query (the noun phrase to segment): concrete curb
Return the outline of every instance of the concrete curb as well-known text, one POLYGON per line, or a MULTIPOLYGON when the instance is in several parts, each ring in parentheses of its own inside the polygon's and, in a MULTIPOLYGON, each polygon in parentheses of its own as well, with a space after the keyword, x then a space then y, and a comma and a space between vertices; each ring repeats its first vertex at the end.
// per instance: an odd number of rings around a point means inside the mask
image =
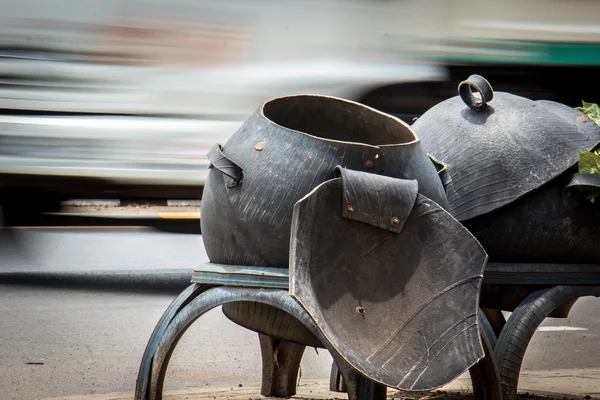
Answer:
MULTIPOLYGON (((164 397, 169 400, 235 400, 266 399, 260 395, 260 383, 241 385, 207 385, 203 387, 174 390, 167 390, 164 397)), ((300 399, 348 399, 345 393, 337 393, 328 391, 328 383, 320 380, 313 381, 302 381, 298 387, 298 394, 291 398, 300 399)), ((47 398, 39 398, 36 400, 134 400, 133 393, 125 392, 113 393, 47 398)))
MULTIPOLYGON (((267 399, 260 395, 260 383, 228 385, 207 385, 203 387, 174 390, 166 390, 163 397, 169 400, 244 400, 267 399)), ((347 400, 347 395, 343 393, 332 392, 328 390, 328 381, 322 380, 302 380, 297 388, 297 394, 291 399, 320 400, 331 400, 336 399, 347 400)), ((426 397, 430 400, 434 400, 447 398, 449 393, 441 392, 402 392, 389 390, 388 399, 416 400, 426 397)), ((104 394, 37 399, 40 400, 133 400, 133 393, 110 393, 104 394)), ((467 399, 467 393, 459 397, 453 397, 459 392, 452 392, 453 399, 467 399)))
MULTIPOLYGON (((166 390, 163 397, 167 400, 250 400, 267 399, 260 395, 260 383, 251 383, 249 384, 227 385, 220 384, 191 388, 171 390, 166 390)), ((464 375, 440 390, 420 392, 410 392, 388 389, 388 400, 416 400, 420 399, 435 400, 473 400, 468 375, 464 375)), ((291 399, 314 400, 336 399, 347 400, 347 394, 328 391, 328 380, 301 380, 297 390, 297 394, 291 399)), ((573 400, 586 398, 584 394, 570 394, 573 390, 563 393, 540 390, 521 390, 518 397, 525 400, 573 400)), ((134 400, 133 392, 114 393, 83 395, 46 398, 38 398, 35 400, 134 400)), ((521 386, 530 387, 533 382, 526 378, 521 386)), ((585 380, 585 375, 578 378, 585 380)), ((590 396, 589 399, 598 399, 590 396)), ((537 376, 541 374, 533 373, 537 376)))
POLYGON ((132 292, 160 292, 177 294, 191 284, 192 268, 187 269, 160 269, 126 270, 78 271, 30 272, 6 272, 0 273, 0 283, 4 284, 33 286, 56 287, 83 290, 100 290, 107 291, 114 290, 121 291, 126 290, 132 292))

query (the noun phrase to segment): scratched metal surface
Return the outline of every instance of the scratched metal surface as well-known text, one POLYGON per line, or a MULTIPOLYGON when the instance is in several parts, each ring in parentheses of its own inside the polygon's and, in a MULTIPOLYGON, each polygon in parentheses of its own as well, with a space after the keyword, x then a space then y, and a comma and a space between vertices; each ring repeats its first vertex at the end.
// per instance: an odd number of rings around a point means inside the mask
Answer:
POLYGON ((342 203, 343 187, 340 179, 325 182, 296 205, 292 229, 292 247, 290 259, 291 293, 309 313, 332 346, 357 370, 375 381, 400 389, 419 390, 439 387, 457 377, 483 356, 477 322, 478 300, 487 254, 472 235, 456 220, 431 200, 419 195, 415 203, 398 201, 407 194, 393 181, 404 181, 363 173, 366 180, 357 179, 352 186, 355 190, 363 184, 362 195, 365 201, 358 202, 372 218, 370 223, 349 219, 342 203), (379 226, 382 215, 393 214, 400 203, 412 210, 401 231, 396 233, 392 215, 387 230, 379 226), (388 180, 374 190, 369 183, 376 180, 388 180))
MULTIPOLYGON (((220 171, 218 165, 210 170, 203 194, 201 223, 205 247, 211 262, 224 264, 255 265, 284 268, 288 266, 290 229, 294 204, 319 184, 334 177, 336 165, 351 169, 419 181, 419 191, 440 204, 445 204, 445 194, 435 167, 425 152, 419 140, 405 123, 393 117, 356 103, 332 97, 301 95, 278 98, 265 103, 224 145, 222 153, 243 170, 241 183, 232 188, 231 178, 220 171)), ((218 164, 224 162, 220 156, 218 164)))
POLYGON ((555 178, 577 163, 580 151, 594 149, 600 142, 600 128, 592 121, 577 111, 565 105, 548 101, 534 101, 507 93, 496 92, 493 99, 484 110, 478 111, 469 109, 459 97, 449 99, 435 106, 416 121, 412 126, 430 154, 448 165, 449 182, 446 187, 450 212, 458 219, 464 221, 491 212, 512 202, 555 178))

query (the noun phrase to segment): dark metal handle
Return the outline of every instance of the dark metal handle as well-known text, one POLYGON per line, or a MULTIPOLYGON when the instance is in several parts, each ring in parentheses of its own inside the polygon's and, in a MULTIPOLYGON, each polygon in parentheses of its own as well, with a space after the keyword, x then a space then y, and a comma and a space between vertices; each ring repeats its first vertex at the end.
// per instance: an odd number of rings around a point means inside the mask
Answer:
POLYGON ((217 144, 208 152, 207 157, 211 163, 210 168, 214 168, 232 179, 232 181, 227 187, 234 187, 238 185, 242 180, 243 176, 243 172, 242 168, 226 156, 223 152, 223 148, 221 144, 217 144))
POLYGON ((485 109, 487 107, 487 103, 493 99, 493 90, 490 84, 486 79, 479 75, 472 75, 467 79, 459 84, 458 89, 459 94, 464 103, 472 109, 478 111, 485 109), (478 98, 474 95, 474 91, 478 92, 481 98, 478 98))

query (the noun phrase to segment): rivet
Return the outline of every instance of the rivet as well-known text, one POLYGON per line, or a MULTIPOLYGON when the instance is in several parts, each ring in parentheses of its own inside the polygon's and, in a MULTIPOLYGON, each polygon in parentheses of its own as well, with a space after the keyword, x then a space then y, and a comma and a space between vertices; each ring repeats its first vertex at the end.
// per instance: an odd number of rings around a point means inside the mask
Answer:
POLYGON ((346 207, 346 211, 349 215, 350 214, 354 212, 354 210, 353 206, 349 205, 347 206, 346 207))
POLYGON ((260 151, 264 150, 265 144, 265 142, 260 142, 256 144, 254 148, 256 149, 254 150, 260 151))
POLYGON ((396 217, 392 217, 390 222, 392 226, 396 227, 397 226, 400 224, 400 218, 396 217))
POLYGON ((364 163, 364 167, 368 169, 372 169, 373 167, 373 161, 369 160, 366 160, 364 163))

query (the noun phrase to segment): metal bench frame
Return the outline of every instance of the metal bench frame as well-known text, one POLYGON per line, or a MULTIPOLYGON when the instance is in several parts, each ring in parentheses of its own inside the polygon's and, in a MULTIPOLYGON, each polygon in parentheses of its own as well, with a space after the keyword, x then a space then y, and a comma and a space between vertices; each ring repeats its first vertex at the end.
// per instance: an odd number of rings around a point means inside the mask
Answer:
MULTIPOLYGON (((288 271, 284 269, 244 266, 222 266, 208 263, 194 270, 192 277, 192 285, 185 289, 169 306, 157 324, 149 340, 141 362, 135 393, 135 400, 161 400, 169 360, 179 340, 190 326, 205 313, 223 304, 240 301, 258 302, 275 307, 293 316, 310 330, 330 352, 334 360, 331 378, 331 389, 339 391, 343 388, 350 400, 384 400, 386 396, 386 387, 370 380, 355 371, 330 349, 328 344, 310 317, 288 293, 289 281, 288 271)), ((289 342, 281 341, 259 334, 263 364, 261 394, 265 396, 289 397, 295 394, 298 369, 305 346, 289 342), (277 356, 278 362, 273 362, 277 356)), ((481 313, 480 321, 485 357, 469 369, 476 399, 501 400, 499 372, 492 354, 495 340, 493 329, 481 313)))
POLYGON ((500 263, 490 262, 486 267, 483 284, 481 305, 485 307, 484 311, 498 338, 494 347, 494 356, 499 369, 504 400, 516 400, 520 372, 525 352, 537 329, 547 317, 566 318, 578 298, 588 296, 600 297, 600 265, 594 264, 511 263, 500 263), (505 321, 501 310, 512 312, 509 318, 505 321))

